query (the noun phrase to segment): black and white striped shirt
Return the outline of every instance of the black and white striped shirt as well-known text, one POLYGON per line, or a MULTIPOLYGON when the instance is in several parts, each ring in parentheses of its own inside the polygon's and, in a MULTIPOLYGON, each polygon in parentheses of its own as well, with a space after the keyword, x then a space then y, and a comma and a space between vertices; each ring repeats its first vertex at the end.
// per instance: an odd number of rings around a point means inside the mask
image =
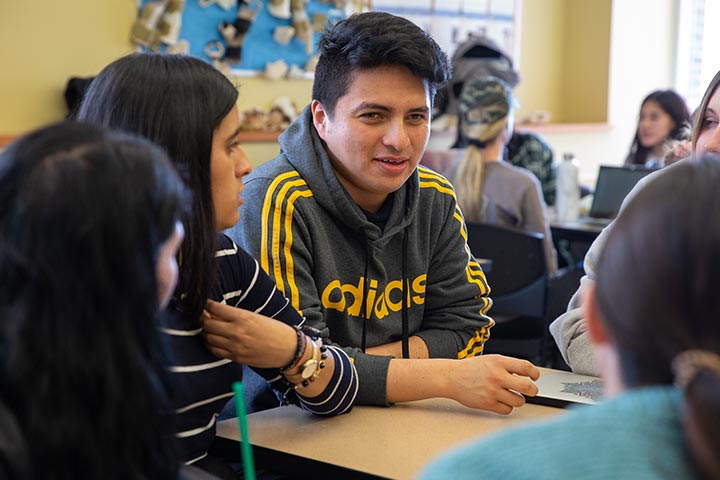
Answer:
MULTIPOLYGON (((215 435, 216 417, 233 394, 232 383, 242 379, 242 365, 229 360, 216 358, 205 346, 198 322, 189 323, 181 319, 179 315, 169 315, 161 331, 170 363, 168 367, 174 396, 177 432, 184 460, 190 464, 205 457, 215 435)), ((223 303, 259 313, 291 325, 299 324, 303 320, 260 267, 257 261, 226 236, 219 233, 216 257, 218 264, 218 281, 212 292, 212 298, 223 303)), ((287 394, 288 400, 313 413, 321 415, 335 415, 348 412, 354 403, 358 386, 357 374, 351 361, 342 350, 330 346, 327 352, 333 355, 335 363, 334 375, 324 392, 315 398, 301 398, 291 390, 287 394)), ((255 369, 258 373, 268 380, 277 391, 285 393, 288 389, 276 369, 255 369)))

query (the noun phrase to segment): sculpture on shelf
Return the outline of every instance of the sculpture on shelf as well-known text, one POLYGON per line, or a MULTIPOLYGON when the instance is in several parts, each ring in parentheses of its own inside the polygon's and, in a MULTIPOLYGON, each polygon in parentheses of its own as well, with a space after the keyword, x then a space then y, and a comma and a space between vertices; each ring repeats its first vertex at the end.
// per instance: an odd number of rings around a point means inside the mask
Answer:
POLYGON ((248 109, 240 113, 241 129, 245 131, 271 131, 269 132, 281 131, 287 128, 298 115, 296 106, 291 99, 285 96, 282 96, 275 99, 267 113, 260 107, 256 106, 248 109))

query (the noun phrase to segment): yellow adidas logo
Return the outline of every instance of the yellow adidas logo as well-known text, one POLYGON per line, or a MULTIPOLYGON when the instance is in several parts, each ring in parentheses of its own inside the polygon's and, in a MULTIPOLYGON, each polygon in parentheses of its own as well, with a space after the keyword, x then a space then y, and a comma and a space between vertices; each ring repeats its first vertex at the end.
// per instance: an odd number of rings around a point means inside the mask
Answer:
MULTIPOLYGON (((343 312, 347 311, 349 315, 360 316, 362 303, 364 299, 365 278, 361 277, 356 284, 341 284, 339 280, 330 281, 324 289, 321 296, 322 305, 327 309, 333 309, 343 312)), ((371 318, 371 314, 380 319, 386 317, 391 312, 399 312, 402 308, 402 280, 393 280, 387 283, 383 289, 378 290, 378 280, 370 279, 368 287, 366 303, 366 318, 371 318)), ((406 279, 406 307, 424 304, 426 288, 426 274, 421 274, 413 280, 406 279)))

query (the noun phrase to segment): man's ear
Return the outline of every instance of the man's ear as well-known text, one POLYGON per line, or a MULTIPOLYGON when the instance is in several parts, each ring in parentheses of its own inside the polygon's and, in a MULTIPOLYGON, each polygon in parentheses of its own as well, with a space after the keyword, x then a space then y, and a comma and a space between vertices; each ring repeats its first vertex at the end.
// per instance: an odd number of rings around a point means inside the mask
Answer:
POLYGON ((327 127, 326 123, 328 119, 328 114, 324 106, 317 100, 313 100, 311 104, 311 111, 314 125, 319 136, 323 140, 325 140, 327 127))
POLYGON ((611 343, 605 326, 602 321, 597 303, 595 285, 586 285, 584 290, 582 306, 583 306, 585 320, 589 334, 593 344, 600 345, 605 345, 611 343))

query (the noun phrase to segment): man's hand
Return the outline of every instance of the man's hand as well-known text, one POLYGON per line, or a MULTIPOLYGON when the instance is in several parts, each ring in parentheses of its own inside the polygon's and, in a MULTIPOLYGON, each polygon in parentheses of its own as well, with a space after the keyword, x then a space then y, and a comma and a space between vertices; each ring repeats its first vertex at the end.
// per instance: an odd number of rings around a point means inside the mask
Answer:
POLYGON ((256 313, 209 300, 203 313, 201 320, 205 342, 211 352, 218 357, 230 359, 237 362, 260 368, 280 368, 288 364, 293 358, 297 343, 297 335, 293 328, 281 322, 256 313))
POLYGON ((482 409, 503 414, 510 414, 514 408, 524 405, 525 401, 523 395, 535 396, 538 391, 537 386, 526 377, 537 380, 540 374, 539 370, 528 361, 500 355, 485 355, 456 361, 455 366, 448 376, 449 397, 469 407, 482 409))
POLYGON ((536 380, 540 374, 539 370, 528 361, 497 355, 486 355, 459 360, 441 359, 392 359, 389 364, 387 386, 387 400, 393 403, 439 397, 451 398, 469 407, 481 409, 508 415, 514 408, 522 406, 525 402, 523 395, 535 396, 538 389, 530 379, 536 380))

